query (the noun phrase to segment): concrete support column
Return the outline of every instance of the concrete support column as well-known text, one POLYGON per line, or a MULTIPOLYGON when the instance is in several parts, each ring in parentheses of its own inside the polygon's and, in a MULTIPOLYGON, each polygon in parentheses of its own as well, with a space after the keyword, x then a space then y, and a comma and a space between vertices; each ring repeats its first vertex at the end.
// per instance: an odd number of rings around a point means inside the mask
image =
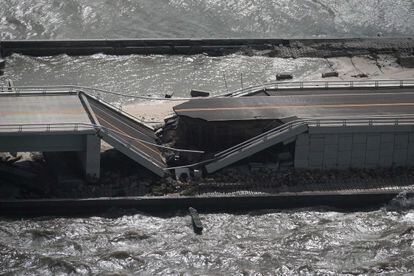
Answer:
POLYGON ((101 141, 99 137, 95 135, 86 135, 86 144, 85 151, 81 152, 80 156, 84 167, 84 172, 87 180, 91 182, 95 182, 99 179, 100 173, 100 155, 101 141))

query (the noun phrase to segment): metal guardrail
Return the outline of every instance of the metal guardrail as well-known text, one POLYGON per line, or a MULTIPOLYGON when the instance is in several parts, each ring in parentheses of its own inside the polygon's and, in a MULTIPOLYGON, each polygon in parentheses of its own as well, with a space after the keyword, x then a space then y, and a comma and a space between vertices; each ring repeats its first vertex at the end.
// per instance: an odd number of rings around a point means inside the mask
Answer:
MULTIPOLYGON (((94 88, 69 85, 62 86, 17 86, 14 93, 10 92, 0 93, 0 96, 21 95, 30 94, 35 95, 39 94, 43 95, 70 94, 76 94, 81 92, 85 92, 84 93, 105 105, 109 106, 118 112, 124 115, 144 124, 150 123, 155 124, 161 122, 151 121, 144 121, 122 110, 122 106, 118 107, 108 102, 103 100, 100 93, 105 93, 117 95, 119 94, 108 91, 94 88), (91 91, 95 91, 94 95, 83 90, 91 91)), ((122 95, 125 97, 130 97, 127 95, 122 95)), ((153 127, 146 125, 151 129, 153 127)))
POLYGON ((120 97, 136 99, 147 100, 180 101, 192 98, 167 98, 153 97, 134 95, 123 94, 118 92, 110 91, 98 88, 90 87, 86 86, 68 85, 57 85, 55 86, 15 86, 15 93, 13 93, 17 95, 24 94, 49 94, 70 93, 74 93, 82 91, 88 94, 91 94, 100 99, 102 98, 102 94, 106 94, 115 96, 120 97))
POLYGON ((346 127, 359 126, 393 126, 414 125, 414 116, 409 116, 403 117, 397 116, 386 116, 366 118, 362 117, 356 118, 325 118, 307 119, 303 120, 309 125, 307 126, 316 127, 328 127, 330 126, 335 127, 342 126, 346 127))
POLYGON ((72 131, 77 132, 87 130, 92 130, 92 129, 96 130, 101 128, 100 126, 91 124, 81 123, 48 123, 44 124, 0 124, 0 134, 5 131, 12 132, 20 133, 27 132, 44 132, 65 131, 72 131))
POLYGON ((261 134, 225 150, 214 155, 216 159, 225 157, 236 152, 240 152, 244 149, 252 146, 262 141, 268 140, 282 133, 299 126, 306 125, 312 127, 345 127, 366 126, 370 127, 379 126, 395 126, 414 125, 414 116, 400 117, 393 117, 377 116, 379 117, 365 118, 327 118, 305 119, 301 119, 286 123, 261 134))
POLYGON ((350 89, 367 88, 389 88, 396 87, 401 88, 414 87, 414 80, 407 79, 405 80, 363 80, 341 81, 312 81, 290 82, 273 82, 252 86, 242 89, 237 90, 233 92, 230 92, 224 95, 236 97, 248 95, 248 94, 263 91, 267 89, 276 90, 303 89, 333 89, 346 88, 350 89))
POLYGON ((77 89, 76 86, 68 85, 63 85, 61 86, 14 86, 14 92, 10 91, 4 91, 4 93, 0 94, 0 96, 2 95, 9 96, 15 94, 13 95, 28 94, 42 94, 71 93, 76 93, 77 89))
POLYGON ((47 124, 0 124, 0 136, 2 131, 9 131, 6 133, 41 132, 66 131, 72 131, 77 132, 87 130, 92 130, 103 131, 108 134, 113 132, 112 138, 117 137, 126 137, 124 138, 115 139, 121 143, 128 148, 133 148, 132 141, 139 141, 145 144, 151 145, 162 149, 180 152, 187 152, 203 154, 204 151, 181 149, 164 146, 156 144, 140 139, 127 136, 127 135, 106 127, 98 125, 82 123, 49 123, 47 124))
MULTIPOLYGON (((406 79, 404 80, 363 80, 341 81, 311 81, 289 82, 271 82, 252 86, 230 92, 225 92, 223 91, 213 97, 238 97, 262 91, 267 89, 276 90, 303 89, 335 89, 346 88, 350 89, 367 88, 403 88, 414 87, 414 79, 406 79)), ((50 93, 73 92, 81 91, 93 93, 98 99, 102 98, 102 94, 107 94, 122 97, 137 99, 152 100, 175 101, 188 100, 193 98, 184 97, 178 98, 166 98, 131 95, 124 94, 117 92, 87 86, 67 85, 59 85, 55 86, 14 86, 16 94, 23 93, 41 93, 45 94, 50 93)), ((197 98, 200 99, 209 99, 207 98, 197 98)))
POLYGON ((266 132, 245 141, 239 144, 229 148, 214 155, 217 158, 221 158, 227 156, 236 152, 240 152, 244 150, 243 149, 261 141, 269 140, 270 139, 286 131, 288 131, 298 126, 306 125, 306 122, 302 120, 295 120, 272 129, 266 132))

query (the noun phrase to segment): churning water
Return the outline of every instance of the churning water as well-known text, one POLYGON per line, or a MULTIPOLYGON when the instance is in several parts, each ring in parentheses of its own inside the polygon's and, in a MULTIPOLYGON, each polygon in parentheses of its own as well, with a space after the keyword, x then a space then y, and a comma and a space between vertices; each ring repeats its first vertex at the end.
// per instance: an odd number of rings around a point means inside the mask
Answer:
MULTIPOLYGON (((164 56, 160 55, 144 56, 137 55, 121 56, 111 56, 100 54, 90 56, 76 57, 64 55, 52 57, 32 57, 16 55, 7 58, 7 68, 5 74, 1 79, 13 79, 16 85, 62 85, 69 84, 96 87, 131 95, 139 95, 155 97, 162 97, 166 94, 172 94, 179 97, 188 97, 191 89, 198 89, 210 91, 214 94, 223 93, 236 90, 245 87, 275 81, 276 73, 281 72, 294 72, 295 78, 305 79, 328 68, 329 64, 326 60, 313 58, 288 59, 253 56, 233 55, 222 57, 211 57, 203 55, 189 56, 164 56)), ((112 97, 110 101, 120 100, 112 97)))
MULTIPOLYGON (((344 213, 318 209, 283 211, 274 210, 239 214, 203 214, 204 234, 200 236, 193 234, 189 217, 179 214, 161 217, 130 213, 84 218, 57 218, 51 217, 18 220, 0 219, 0 274, 38 275, 93 274, 121 275, 126 274, 224 275, 293 274, 370 274, 383 273, 400 274, 414 271, 414 212, 409 209, 394 209, 384 208, 376 211, 344 213)), ((3 0, 0 5, 0 39, 28 39, 156 37, 371 37, 381 33, 385 36, 414 36, 414 2, 410 0, 345 0, 341 1, 329 0, 136 0, 105 1, 77 0, 3 0)), ((129 56, 121 57, 98 55, 83 57, 58 56, 37 58, 14 55, 7 59, 7 69, 3 78, 10 78, 20 85, 73 84, 99 87, 131 94, 160 96, 173 92, 179 96, 186 96, 190 88, 218 91, 233 90, 241 87, 240 71, 244 74, 244 86, 274 80, 275 71, 294 71, 298 78, 304 78, 328 66, 323 59, 299 59, 294 62, 275 58, 237 56, 217 57, 197 56, 129 56)))
POLYGON ((96 217, 84 218, 41 218, 34 220, 0 220, 0 273, 49 275, 76 274, 92 274, 125 275, 134 274, 155 275, 254 275, 343 274, 407 273, 414 270, 414 211, 395 211, 384 209, 367 212, 344 213, 325 210, 264 211, 241 214, 201 214, 205 228, 202 236, 194 234, 191 227, 190 217, 178 215, 166 217, 155 217, 142 214, 126 215, 115 218, 96 217))

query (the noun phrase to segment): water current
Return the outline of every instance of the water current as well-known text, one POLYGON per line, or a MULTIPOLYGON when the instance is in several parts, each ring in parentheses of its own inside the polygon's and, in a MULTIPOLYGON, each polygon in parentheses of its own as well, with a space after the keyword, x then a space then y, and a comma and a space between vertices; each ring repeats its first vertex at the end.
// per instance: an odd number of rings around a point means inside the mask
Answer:
MULTIPOLYGON (((271 210, 236 214, 201 214, 205 229, 203 235, 194 235, 189 217, 180 213, 159 217, 146 214, 115 211, 101 216, 74 218, 44 217, 33 219, 0 219, 0 274, 13 275, 64 275, 69 274, 102 275, 156 274, 167 275, 231 275, 364 274, 402 274, 414 271, 414 211, 403 208, 392 209, 384 207, 378 210, 346 213, 323 209, 305 209, 286 211, 271 210)), ((412 36, 414 32, 414 2, 409 0, 388 1, 370 0, 363 1, 351 0, 248 0, 234 1, 212 0, 186 0, 94 1, 78 0, 56 1, 3 0, 0 5, 0 39, 35 39, 149 37, 373 37, 380 33, 385 36, 412 36)), ((188 57, 178 56, 132 56, 118 57, 99 55, 84 57, 59 56, 38 58, 15 55, 7 59, 7 68, 3 79, 10 78, 20 85, 71 84, 100 87, 132 94, 161 96, 171 91, 180 96, 188 95, 189 88, 220 91, 232 90, 249 85, 274 80, 275 71, 293 71, 298 78, 304 78, 327 67, 326 61, 318 59, 299 59, 294 62, 281 59, 233 55, 219 58, 201 55, 188 57)), ((121 99, 111 98, 113 102, 121 99)))
POLYGON ((202 214, 201 217, 205 227, 203 235, 194 235, 189 217, 180 214, 164 217, 159 217, 142 214, 127 214, 114 218, 99 217, 79 218, 47 218, 16 220, 3 219, 0 223, 0 273, 47 275, 80 274, 92 274, 125 275, 134 274, 155 275, 250 275, 347 274, 406 273, 414 270, 414 212, 405 210, 389 210, 384 208, 375 211, 344 213, 320 209, 303 209, 287 211, 272 210, 239 214, 202 214))
MULTIPOLYGON (((203 55, 189 56, 164 56, 160 55, 144 56, 137 55, 121 56, 111 56, 100 54, 90 56, 76 57, 64 55, 49 57, 32 57, 16 55, 7 58, 7 66, 4 74, 0 80, 13 79, 16 85, 77 85, 95 87, 130 95, 137 95, 155 97, 164 97, 164 95, 173 93, 177 97, 188 97, 191 89, 210 91, 214 95, 276 80, 276 74, 282 72, 293 72, 296 79, 306 79, 310 76, 327 69, 330 65, 326 60, 313 58, 290 59, 274 58, 255 56, 250 57, 237 54, 223 57, 211 57, 203 55)), ((106 99, 112 102, 129 100, 125 98, 110 97, 106 99)))
POLYGON ((165 0, 121 0, 117 1, 107 0, 62 0, 3 0, 0 6, 0 39, 15 38, 21 39, 34 38, 54 39, 59 38, 104 38, 145 37, 351 37, 371 37, 381 33, 385 36, 409 36, 414 34, 414 5, 412 0, 302 0, 165 0))

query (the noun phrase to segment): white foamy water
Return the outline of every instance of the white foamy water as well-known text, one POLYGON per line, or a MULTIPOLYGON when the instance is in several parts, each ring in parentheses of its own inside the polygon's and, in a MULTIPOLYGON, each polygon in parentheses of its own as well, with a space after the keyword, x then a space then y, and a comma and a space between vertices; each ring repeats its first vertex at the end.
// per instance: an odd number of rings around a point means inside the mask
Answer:
POLYGON ((412 211, 388 211, 384 209, 368 212, 345 213, 313 209, 310 210, 274 211, 253 212, 244 214, 201 214, 205 228, 202 236, 193 233, 190 218, 182 214, 164 217, 147 216, 143 214, 127 215, 116 218, 95 217, 85 218, 46 218, 11 221, 7 219, 0 221, 0 273, 40 275, 72 274, 93 275, 108 273, 107 275, 155 275, 255 275, 260 274, 275 275, 322 274, 372 274, 385 273, 398 274, 413 271, 414 267, 413 259, 414 225, 412 211))
MULTIPOLYGON (((247 87, 275 81, 277 73, 290 72, 298 79, 304 79, 313 74, 326 70, 329 66, 326 60, 313 58, 287 59, 252 56, 233 55, 222 57, 211 57, 203 55, 189 56, 163 56, 159 55, 149 56, 132 55, 126 56, 112 56, 98 54, 90 56, 74 57, 63 55, 52 57, 32 57, 16 55, 7 58, 7 68, 4 76, 0 79, 13 79, 16 85, 74 85, 89 86, 119 92, 123 94, 156 97, 164 97, 164 95, 173 93, 177 97, 188 97, 191 89, 199 89, 209 91, 214 95, 247 87)), ((113 97, 107 100, 114 101, 120 100, 113 97)))

